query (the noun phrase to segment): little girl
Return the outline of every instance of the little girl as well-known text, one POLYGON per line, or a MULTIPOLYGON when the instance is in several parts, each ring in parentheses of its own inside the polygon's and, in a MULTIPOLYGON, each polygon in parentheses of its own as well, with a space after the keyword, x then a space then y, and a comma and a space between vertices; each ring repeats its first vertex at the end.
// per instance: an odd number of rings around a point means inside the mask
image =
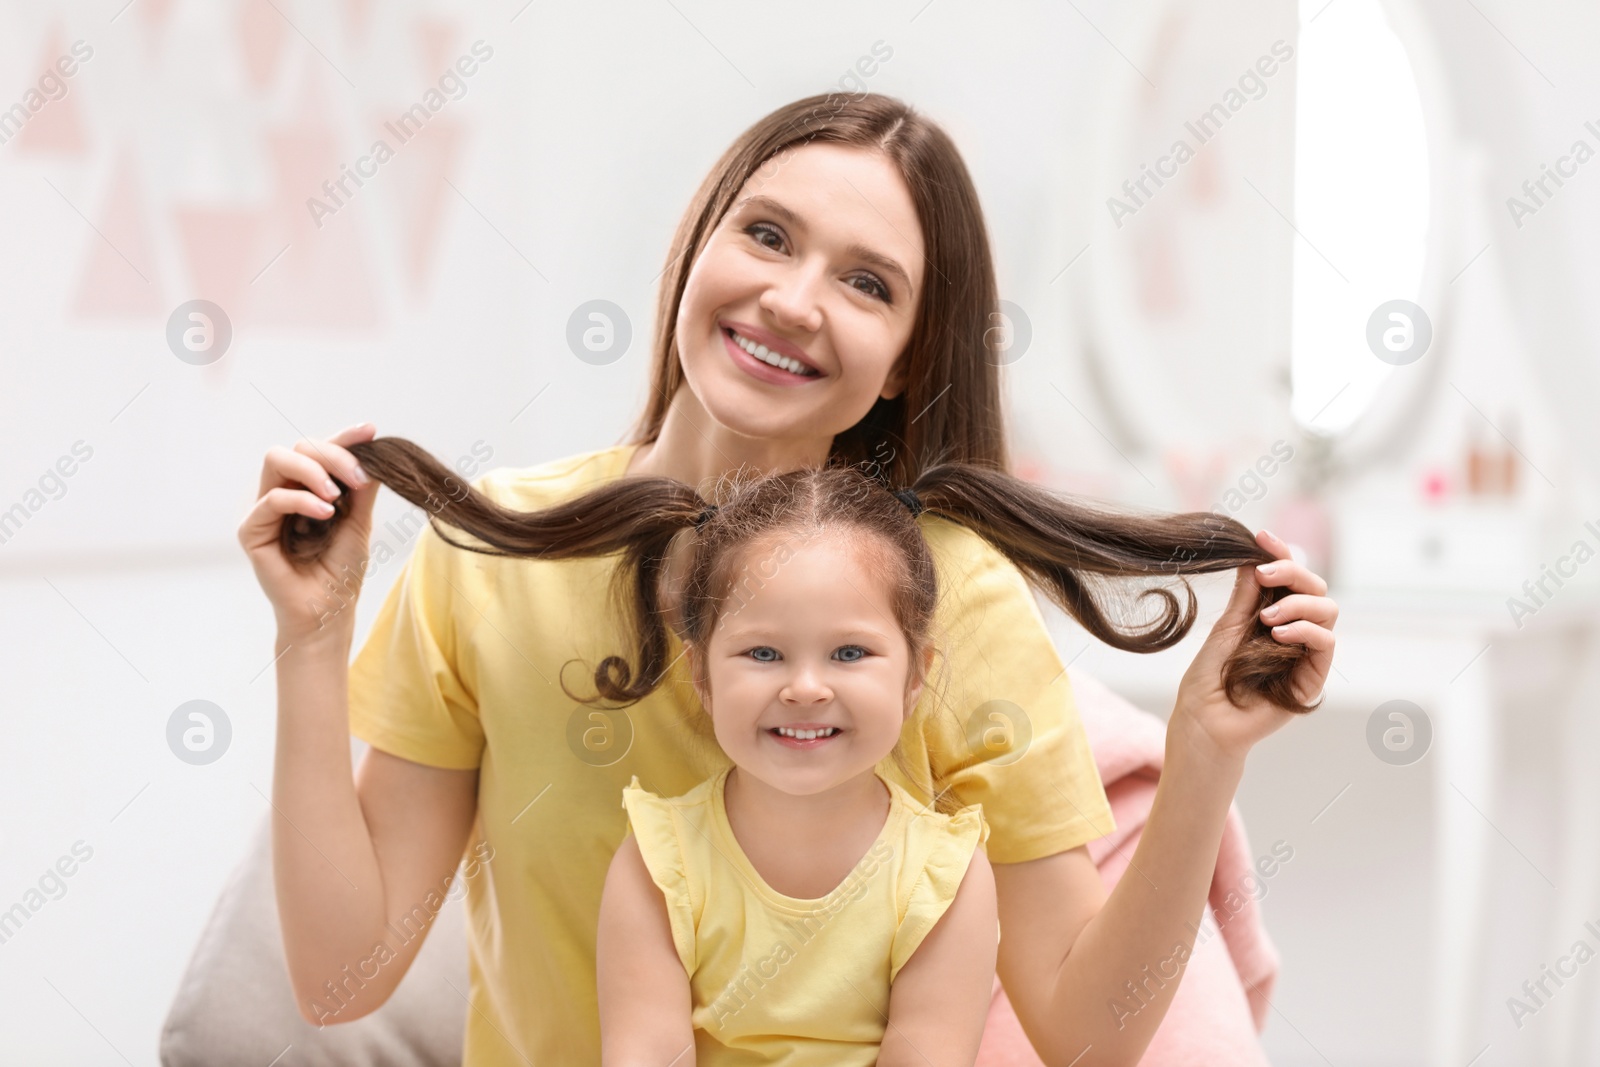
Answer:
POLYGON ((976 1057, 990 1001, 997 950, 997 915, 993 876, 980 846, 988 835, 978 804, 949 815, 930 809, 876 769, 884 759, 901 758, 900 740, 930 671, 935 590, 931 557, 911 507, 854 470, 794 471, 749 483, 704 516, 687 567, 690 598, 678 616, 690 672, 716 741, 733 764, 681 797, 663 800, 634 782, 622 792, 633 832, 616 852, 605 882, 596 944, 603 1065, 779 1063, 833 1067, 926 1063, 970 1066, 976 1057))

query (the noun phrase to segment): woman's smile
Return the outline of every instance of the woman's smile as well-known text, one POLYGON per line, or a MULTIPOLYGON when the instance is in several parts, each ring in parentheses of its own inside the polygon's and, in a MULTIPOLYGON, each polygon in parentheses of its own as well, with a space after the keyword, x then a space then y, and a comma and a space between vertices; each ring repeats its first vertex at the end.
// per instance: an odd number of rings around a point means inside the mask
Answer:
POLYGON ((742 348, 764 361, 799 374, 822 373, 821 363, 797 343, 749 323, 724 319, 719 324, 742 348))
POLYGON ((721 327, 724 345, 736 365, 758 379, 780 385, 798 385, 822 379, 824 375, 808 363, 773 350, 728 327, 721 327))

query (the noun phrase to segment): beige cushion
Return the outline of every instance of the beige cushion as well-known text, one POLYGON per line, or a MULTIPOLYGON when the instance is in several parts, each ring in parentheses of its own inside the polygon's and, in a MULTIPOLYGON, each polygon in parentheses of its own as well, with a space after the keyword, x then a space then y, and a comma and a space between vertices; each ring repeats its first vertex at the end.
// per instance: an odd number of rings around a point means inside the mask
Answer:
POLYGON ((302 1018, 293 1003, 276 907, 272 867, 270 821, 264 820, 255 832, 247 855, 229 878, 198 941, 164 1025, 159 1046, 162 1067, 308 1067, 342 1067, 353 1064, 382 1064, 386 1067, 460 1067, 469 988, 464 904, 459 872, 451 896, 437 915, 411 967, 387 1003, 363 1018, 319 1028, 302 1018))

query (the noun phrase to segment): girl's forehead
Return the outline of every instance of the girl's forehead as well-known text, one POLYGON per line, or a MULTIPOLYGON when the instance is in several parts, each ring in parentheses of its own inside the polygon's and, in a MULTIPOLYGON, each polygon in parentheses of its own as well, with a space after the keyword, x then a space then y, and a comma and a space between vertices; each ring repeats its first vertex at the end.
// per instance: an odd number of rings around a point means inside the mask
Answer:
POLYGON ((806 526, 768 531, 749 540, 722 560, 725 588, 723 614, 764 602, 768 609, 823 598, 893 616, 895 586, 904 576, 904 562, 896 558, 896 549, 883 537, 849 524, 828 524, 821 527, 806 526))
POLYGON ((798 521, 790 525, 779 525, 756 534, 740 543, 730 546, 724 563, 733 562, 743 568, 765 561, 775 565, 789 562, 801 555, 819 562, 826 560, 847 561, 873 571, 891 570, 898 553, 896 547, 885 537, 851 522, 821 522, 798 521))

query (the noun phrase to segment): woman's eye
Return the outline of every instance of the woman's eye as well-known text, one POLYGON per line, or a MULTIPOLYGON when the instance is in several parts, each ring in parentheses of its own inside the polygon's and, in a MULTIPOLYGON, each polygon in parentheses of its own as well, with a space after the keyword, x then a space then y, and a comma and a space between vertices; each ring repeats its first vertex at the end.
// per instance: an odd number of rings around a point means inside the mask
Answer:
POLYGON ((766 248, 773 250, 779 250, 783 240, 781 232, 771 225, 763 223, 756 223, 746 228, 746 232, 754 237, 759 244, 766 248), (769 244, 764 238, 769 236, 778 241, 778 245, 769 244))
POLYGON ((835 651, 835 656, 845 662, 856 662, 863 658, 867 655, 867 650, 860 646, 855 646, 844 646, 835 651))
POLYGON ((860 275, 853 281, 870 283, 868 288, 857 287, 861 292, 881 300, 886 303, 892 302, 890 293, 886 286, 878 279, 871 275, 860 275))
POLYGON ((758 662, 775 662, 778 658, 778 654, 776 650, 768 646, 761 646, 750 650, 747 654, 752 658, 758 662))

